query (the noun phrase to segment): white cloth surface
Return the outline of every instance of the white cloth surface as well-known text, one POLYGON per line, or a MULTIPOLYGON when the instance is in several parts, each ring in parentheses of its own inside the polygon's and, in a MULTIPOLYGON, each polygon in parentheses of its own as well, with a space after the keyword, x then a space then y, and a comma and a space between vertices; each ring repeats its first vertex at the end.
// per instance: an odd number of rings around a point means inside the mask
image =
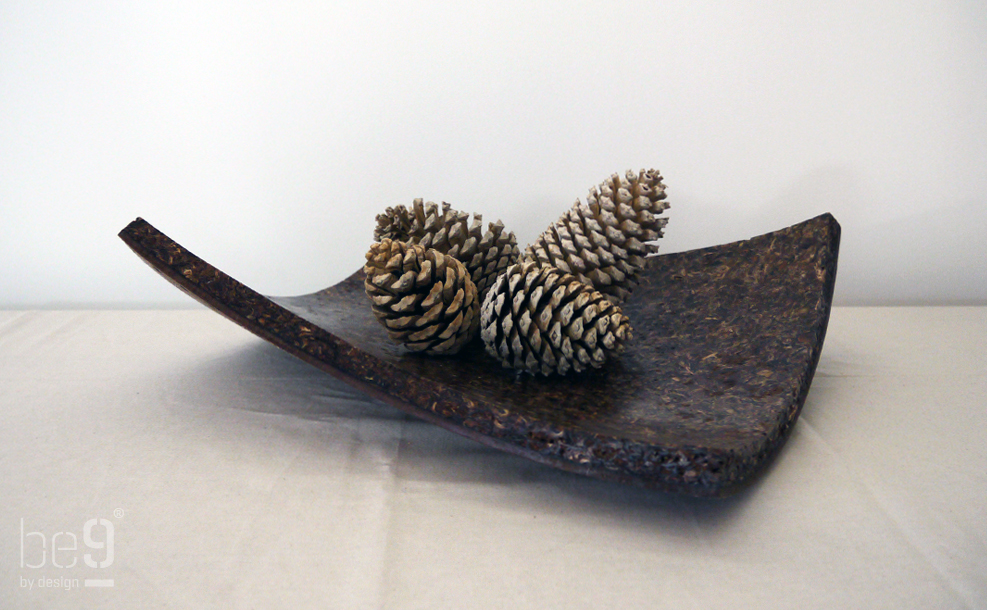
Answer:
POLYGON ((728 500, 691 499, 564 473, 472 442, 384 405, 280 351, 210 311, 0 312, 0 608, 868 608, 986 608, 987 604, 987 384, 987 308, 836 308, 807 403, 787 445, 755 485, 728 500), (112 580, 113 586, 83 587, 85 579, 112 580))

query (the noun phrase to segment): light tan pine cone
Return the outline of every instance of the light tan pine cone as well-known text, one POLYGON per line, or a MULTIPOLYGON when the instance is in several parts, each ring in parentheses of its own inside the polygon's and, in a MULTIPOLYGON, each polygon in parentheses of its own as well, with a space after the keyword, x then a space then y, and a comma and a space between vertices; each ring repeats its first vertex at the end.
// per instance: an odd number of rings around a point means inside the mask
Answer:
POLYGON ((553 266, 573 275, 602 293, 612 302, 619 304, 626 300, 637 283, 637 276, 647 264, 646 255, 657 251, 657 245, 646 243, 660 238, 667 219, 658 215, 669 207, 660 173, 652 169, 636 173, 628 170, 624 177, 615 174, 589 192, 586 204, 577 200, 571 209, 543 233, 526 250, 523 258, 553 266))
POLYGON ((479 302, 476 288, 462 263, 433 249, 386 238, 373 244, 366 256, 365 275, 365 290, 372 302, 373 312, 393 340, 406 346, 409 350, 434 354, 455 354, 477 335, 479 320, 479 302))
POLYGON ((571 275, 533 261, 526 261, 512 266, 495 280, 483 302, 480 315, 480 332, 488 353, 500 360, 504 366, 545 375, 556 373, 565 375, 570 369, 579 372, 589 367, 600 368, 609 357, 621 353, 624 341, 631 339, 630 323, 619 308, 602 294, 571 275))
POLYGON ((387 238, 414 243, 446 254, 464 263, 482 299, 494 278, 519 259, 520 253, 514 233, 505 230, 502 222, 489 223, 486 231, 482 233, 482 215, 473 213, 473 222, 469 222, 469 213, 456 211, 447 203, 443 203, 441 209, 433 202, 423 203, 422 199, 415 199, 410 210, 402 205, 389 208, 384 213, 377 216, 377 226, 374 232, 375 241, 387 238))

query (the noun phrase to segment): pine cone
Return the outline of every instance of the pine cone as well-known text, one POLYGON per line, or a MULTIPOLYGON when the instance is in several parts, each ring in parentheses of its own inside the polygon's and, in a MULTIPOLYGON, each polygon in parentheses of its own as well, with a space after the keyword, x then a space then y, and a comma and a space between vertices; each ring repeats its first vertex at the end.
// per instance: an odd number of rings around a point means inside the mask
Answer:
POLYGON ((524 253, 524 260, 536 260, 571 274, 602 293, 615 304, 620 304, 628 297, 637 283, 636 276, 647 264, 646 255, 657 251, 657 245, 645 243, 660 238, 667 219, 657 215, 669 207, 660 173, 653 169, 636 174, 628 170, 625 177, 614 174, 597 188, 590 189, 585 205, 577 199, 573 207, 538 238, 524 253))
POLYGON ((372 244, 367 255, 365 289, 372 302, 372 310, 392 339, 405 345, 409 350, 435 354, 454 354, 476 336, 479 322, 479 302, 476 288, 462 263, 433 249, 389 239, 372 244))
POLYGON ((481 233, 482 215, 473 213, 473 222, 469 224, 469 213, 454 211, 448 203, 443 203, 441 210, 434 202, 423 203, 422 199, 415 199, 411 210, 402 205, 390 208, 376 218, 378 225, 373 235, 377 240, 387 238, 406 241, 436 250, 454 258, 465 264, 481 299, 496 276, 520 258, 520 252, 513 232, 505 232, 503 222, 489 223, 487 232, 481 233))
POLYGON ((504 366, 547 375, 555 372, 564 375, 571 369, 580 372, 590 366, 597 368, 602 366, 608 357, 622 352, 622 342, 632 337, 628 318, 601 293, 556 268, 542 265, 532 260, 511 266, 495 280, 482 305, 480 316, 481 336, 489 353, 500 360, 504 366))

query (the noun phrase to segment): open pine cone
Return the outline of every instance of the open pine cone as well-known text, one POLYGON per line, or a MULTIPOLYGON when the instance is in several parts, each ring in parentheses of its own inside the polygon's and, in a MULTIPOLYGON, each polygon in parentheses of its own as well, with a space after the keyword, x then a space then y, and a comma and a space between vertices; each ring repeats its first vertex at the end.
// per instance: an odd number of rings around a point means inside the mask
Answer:
POLYGON ((402 205, 391 207, 376 217, 377 223, 374 233, 375 240, 387 239, 406 241, 439 251, 460 261, 465 265, 477 289, 481 299, 496 276, 518 260, 520 253, 513 232, 505 232, 503 222, 489 223, 487 231, 481 233, 482 215, 474 213, 472 223, 469 222, 469 213, 454 211, 448 203, 443 203, 441 210, 434 202, 424 203, 422 199, 415 199, 410 210, 402 205))
POLYGON ((610 355, 618 354, 622 349, 622 342, 631 338, 631 330, 628 318, 602 294, 571 275, 533 261, 526 261, 512 266, 495 280, 483 302, 480 315, 481 335, 488 353, 500 360, 504 366, 547 375, 554 373, 565 375, 570 369, 579 372, 589 367, 600 368, 610 355))
POLYGON ((409 350, 435 354, 455 354, 477 334, 479 319, 479 302, 476 288, 462 263, 433 249, 386 238, 373 244, 367 254, 365 289, 372 302, 372 310, 393 340, 406 346, 409 350))
POLYGON ((571 274, 602 293, 613 303, 620 304, 629 296, 637 282, 636 276, 647 265, 646 256, 658 250, 656 245, 645 243, 660 238, 668 219, 657 216, 669 207, 660 173, 653 169, 636 173, 628 170, 625 177, 615 174, 589 192, 586 204, 577 200, 573 207, 538 238, 524 253, 524 260, 535 260, 571 274))

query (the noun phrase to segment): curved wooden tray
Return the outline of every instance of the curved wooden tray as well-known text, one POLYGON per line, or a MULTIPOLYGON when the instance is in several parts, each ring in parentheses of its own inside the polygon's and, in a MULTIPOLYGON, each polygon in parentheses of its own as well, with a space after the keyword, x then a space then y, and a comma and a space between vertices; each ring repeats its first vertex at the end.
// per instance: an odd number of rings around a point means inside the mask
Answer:
POLYGON ((411 354, 389 340, 373 316, 362 286, 362 269, 336 285, 314 294, 292 297, 264 297, 200 259, 138 217, 119 236, 157 272, 202 303, 282 349, 407 412, 485 444, 567 471, 699 496, 726 495, 743 488, 783 445, 804 403, 823 344, 835 282, 840 226, 828 213, 785 229, 732 244, 657 257, 624 309, 634 327, 634 337, 620 357, 597 372, 558 378, 519 376, 486 355, 479 340, 454 357, 438 358, 411 354))

